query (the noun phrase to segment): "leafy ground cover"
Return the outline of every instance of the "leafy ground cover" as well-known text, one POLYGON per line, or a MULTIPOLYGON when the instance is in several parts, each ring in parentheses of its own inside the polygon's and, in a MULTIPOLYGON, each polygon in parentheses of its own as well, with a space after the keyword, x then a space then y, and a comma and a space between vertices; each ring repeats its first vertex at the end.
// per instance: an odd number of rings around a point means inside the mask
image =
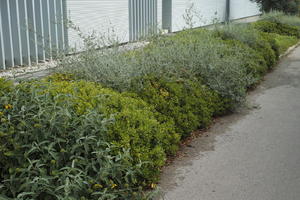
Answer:
POLYGON ((96 50, 93 41, 87 41, 86 50, 77 56, 66 57, 61 60, 56 73, 41 80, 25 81, 14 86, 9 80, 0 79, 0 199, 99 199, 151 199, 154 193, 145 189, 154 189, 159 176, 161 167, 165 164, 167 157, 176 153, 180 140, 185 139, 191 132, 200 128, 207 128, 211 123, 213 118, 233 111, 238 106, 243 105, 248 89, 259 82, 265 73, 274 67, 280 56, 289 47, 299 42, 300 32, 298 26, 300 19, 276 13, 262 17, 261 21, 243 25, 227 25, 211 30, 198 29, 186 30, 171 36, 156 36, 149 38, 150 44, 144 48, 126 52, 122 51, 116 46, 109 50, 96 50))

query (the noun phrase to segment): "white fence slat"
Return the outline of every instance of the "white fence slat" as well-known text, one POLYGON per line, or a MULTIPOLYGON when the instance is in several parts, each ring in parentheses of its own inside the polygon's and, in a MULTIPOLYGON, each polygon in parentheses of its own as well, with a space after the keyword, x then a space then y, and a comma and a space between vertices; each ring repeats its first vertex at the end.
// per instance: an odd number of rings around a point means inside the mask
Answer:
POLYGON ((17 65, 23 65, 22 53, 21 34, 20 26, 19 9, 19 4, 18 0, 11 0, 10 3, 10 13, 11 31, 12 43, 13 47, 14 57, 14 64, 17 65))
POLYGON ((43 4, 43 0, 35 0, 36 16, 35 14, 36 20, 36 31, 37 39, 38 55, 38 59, 41 61, 45 61, 46 57, 45 47, 45 43, 44 26, 44 21, 43 4))
POLYGON ((6 33, 3 34, 6 35, 7 35, 8 39, 4 40, 4 43, 7 50, 5 50, 7 54, 6 62, 8 66, 9 65, 13 67, 15 66, 14 57, 13 45, 12 36, 11 20, 10 7, 10 0, 6 0, 6 6, 3 6, 4 9, 2 10, 4 14, 3 19, 4 19, 3 28, 4 32, 6 29, 6 33))
MULTIPOLYGON (((5 58, 6 60, 5 54, 4 43, 3 30, 2 15, 2 10, 0 6, 0 49, 1 47, 0 52, 0 70, 2 69, 6 69, 6 65, 5 58)), ((0 1, 0 3, 2 3, 1 1, 3 1, 4 0, 0 0, 0 1)))
POLYGON ((56 1, 56 5, 57 25, 57 35, 58 41, 57 39, 58 45, 58 50, 59 52, 63 52, 64 46, 64 34, 63 17, 62 1, 60 0, 54 0, 56 1))
POLYGON ((37 38, 36 19, 36 13, 35 8, 36 8, 35 4, 35 0, 28 0, 27 3, 27 7, 28 23, 29 35, 30 53, 31 57, 31 62, 37 63, 38 61, 38 47, 37 42, 38 44, 37 38))

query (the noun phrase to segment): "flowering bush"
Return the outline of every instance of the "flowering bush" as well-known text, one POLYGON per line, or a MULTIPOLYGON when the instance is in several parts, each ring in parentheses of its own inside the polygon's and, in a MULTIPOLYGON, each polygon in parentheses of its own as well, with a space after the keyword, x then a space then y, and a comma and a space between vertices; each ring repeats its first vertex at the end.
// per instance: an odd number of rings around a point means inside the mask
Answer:
POLYGON ((144 195, 141 189, 156 180, 159 173, 159 168, 164 164, 167 154, 174 153, 180 137, 175 133, 174 128, 167 120, 163 123, 159 123, 155 118, 156 114, 151 106, 139 99, 135 99, 102 87, 94 83, 84 81, 76 82, 63 81, 53 82, 38 81, 22 83, 12 89, 11 93, 0 97, 1 122, 0 127, 0 153, 1 157, 0 164, 1 194, 8 198, 29 199, 99 199, 140 199, 144 195))

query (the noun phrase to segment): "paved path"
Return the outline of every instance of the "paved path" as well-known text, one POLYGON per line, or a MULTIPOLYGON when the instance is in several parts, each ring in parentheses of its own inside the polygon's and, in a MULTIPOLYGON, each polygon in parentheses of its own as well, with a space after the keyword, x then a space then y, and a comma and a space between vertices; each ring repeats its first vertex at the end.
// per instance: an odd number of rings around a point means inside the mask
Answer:
POLYGON ((249 108, 233 115, 222 118, 204 135, 192 142, 191 146, 183 149, 184 156, 179 158, 164 170, 160 186, 165 194, 164 199, 169 200, 300 200, 300 48, 297 48, 280 63, 278 68, 266 76, 265 81, 253 92, 248 96, 249 108))

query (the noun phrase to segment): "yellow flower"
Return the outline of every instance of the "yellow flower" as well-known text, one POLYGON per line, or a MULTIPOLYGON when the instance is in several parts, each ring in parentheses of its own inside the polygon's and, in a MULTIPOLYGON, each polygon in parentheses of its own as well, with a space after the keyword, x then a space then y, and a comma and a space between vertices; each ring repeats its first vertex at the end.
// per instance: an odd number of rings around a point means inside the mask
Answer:
POLYGON ((94 190, 100 189, 104 187, 100 184, 94 184, 93 187, 94 190))
POLYGON ((67 151, 65 149, 61 149, 60 151, 61 153, 65 153, 67 151))
POLYGON ((3 107, 8 110, 8 109, 12 109, 14 107, 10 104, 8 104, 3 107))
POLYGON ((153 183, 149 186, 153 189, 156 188, 156 184, 153 183))
POLYGON ((169 96, 169 92, 166 90, 162 88, 161 90, 160 88, 160 92, 163 97, 168 97, 169 96))
POLYGON ((113 189, 118 186, 116 185, 118 184, 112 184, 111 188, 113 189))
POLYGON ((41 124, 34 124, 34 127, 37 128, 41 128, 41 124))

